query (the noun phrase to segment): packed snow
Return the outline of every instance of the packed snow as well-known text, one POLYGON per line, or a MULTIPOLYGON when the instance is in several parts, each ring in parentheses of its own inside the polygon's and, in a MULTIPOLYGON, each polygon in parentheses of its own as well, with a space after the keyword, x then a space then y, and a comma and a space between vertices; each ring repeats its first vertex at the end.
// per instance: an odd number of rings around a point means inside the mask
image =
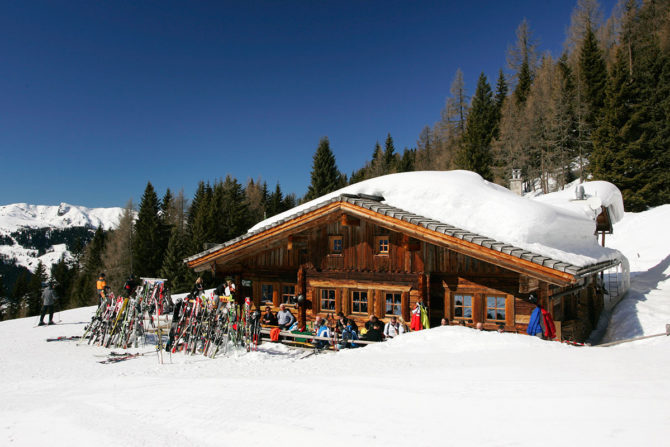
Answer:
POLYGON ((665 324, 670 324, 670 234, 667 229, 670 222, 670 203, 641 213, 626 213, 624 219, 614 227, 614 233, 606 238, 606 244, 613 246, 623 252, 629 261, 631 272, 630 287, 625 299, 618 304, 611 317, 611 321, 603 340, 605 342, 665 332, 665 324))
MULTIPOLYGON (((584 266, 621 257, 617 251, 601 247, 594 235, 595 227, 593 217, 570 208, 528 199, 520 196, 503 187, 485 180, 475 172, 457 171, 426 171, 392 174, 367 180, 341 189, 260 222, 248 231, 254 231, 342 194, 362 194, 382 196, 386 204, 504 242, 542 255, 578 266, 584 266)), ((616 187, 600 185, 604 191, 608 191, 607 201, 621 211, 624 205, 616 203, 615 193, 616 187)))
MULTIPOLYGON (((307 352, 269 343, 262 344, 257 352, 241 352, 214 359, 176 354, 161 366, 151 345, 130 350, 148 355, 116 364, 99 364, 108 350, 69 342, 45 343, 46 337, 79 335, 95 309, 82 308, 55 315, 60 325, 34 328, 37 318, 0 322, 0 444, 20 446, 51 445, 84 446, 152 445, 173 446, 284 445, 354 446, 461 445, 524 446, 606 445, 611 446, 665 446, 670 435, 670 337, 659 337, 612 347, 577 347, 521 335, 481 332, 462 327, 442 327, 403 335, 391 341, 358 349, 303 357, 307 352)), ((670 204, 640 214, 626 213, 607 243, 631 257, 632 291, 615 309, 611 326, 618 326, 619 337, 664 332, 663 323, 670 323, 670 244, 665 230, 670 219, 670 204), (624 324, 636 320, 635 328, 624 324)))

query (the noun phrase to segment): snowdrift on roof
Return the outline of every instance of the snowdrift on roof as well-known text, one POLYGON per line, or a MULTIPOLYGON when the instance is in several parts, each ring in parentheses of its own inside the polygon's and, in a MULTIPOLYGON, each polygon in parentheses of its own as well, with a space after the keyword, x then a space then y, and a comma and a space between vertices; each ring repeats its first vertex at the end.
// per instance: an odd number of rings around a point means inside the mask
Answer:
POLYGON ((600 203, 603 207, 608 208, 613 225, 618 222, 624 217, 624 206, 621 191, 614 185, 605 181, 595 181, 580 183, 576 181, 563 190, 543 195, 533 197, 533 200, 549 204, 573 211, 581 214, 588 218, 594 219, 601 211, 592 209, 587 200, 593 198, 600 199, 595 202, 600 203), (577 200, 576 188, 583 188, 584 193, 583 200, 577 200))
POLYGON ((526 199, 515 194, 503 187, 487 181, 474 172, 458 171, 423 171, 392 174, 367 180, 341 189, 260 222, 248 231, 254 231, 342 194, 363 194, 383 196, 386 204, 485 236, 555 259, 580 267, 620 257, 620 252, 599 246, 594 234, 595 222, 583 214, 551 204, 526 199))

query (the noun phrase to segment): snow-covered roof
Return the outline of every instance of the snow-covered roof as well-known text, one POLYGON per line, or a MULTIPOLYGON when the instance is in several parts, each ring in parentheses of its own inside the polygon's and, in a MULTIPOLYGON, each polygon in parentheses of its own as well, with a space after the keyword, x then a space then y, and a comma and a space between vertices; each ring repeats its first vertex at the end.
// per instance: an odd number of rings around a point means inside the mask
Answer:
MULTIPOLYGON (((344 194, 379 196, 384 198, 383 203, 417 215, 459 228, 540 255, 579 267, 591 265, 620 258, 621 254, 615 250, 600 246, 594 234, 596 222, 584 214, 556 204, 559 200, 547 203, 518 196, 506 188, 485 180, 479 175, 469 171, 456 170, 452 171, 421 171, 393 174, 371 179, 343 188, 260 222, 249 230, 250 233, 344 194)), ((612 197, 616 195, 611 189, 601 185, 612 197)), ((598 186, 607 182, 590 182, 598 186)))
POLYGON ((614 185, 605 181, 594 181, 579 183, 579 181, 575 181, 563 190, 533 197, 533 199, 543 203, 548 204, 578 213, 590 219, 594 219, 601 211, 600 206, 605 207, 608 211, 613 225, 618 222, 624 217, 624 207, 622 195, 619 189, 614 185), (581 188, 582 193, 578 192, 581 188))
POLYGON ((595 223, 589 218, 569 210, 520 197, 505 188, 487 181, 477 174, 466 171, 432 171, 393 174, 368 180, 341 189, 260 222, 244 235, 189 258, 188 262, 197 259, 336 201, 344 201, 488 248, 574 275, 588 267, 619 260, 621 255, 618 251, 601 247, 594 236, 595 223), (365 198, 379 196, 381 201, 365 198))

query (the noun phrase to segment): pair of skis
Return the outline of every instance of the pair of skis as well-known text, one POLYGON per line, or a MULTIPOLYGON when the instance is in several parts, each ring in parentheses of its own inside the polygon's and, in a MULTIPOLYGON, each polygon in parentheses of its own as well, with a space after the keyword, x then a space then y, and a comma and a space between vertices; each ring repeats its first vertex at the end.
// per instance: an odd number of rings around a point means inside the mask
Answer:
POLYGON ((117 363, 128 360, 140 357, 145 355, 145 353, 132 353, 126 352, 118 353, 113 351, 108 354, 106 359, 98 362, 98 363, 105 364, 117 363))

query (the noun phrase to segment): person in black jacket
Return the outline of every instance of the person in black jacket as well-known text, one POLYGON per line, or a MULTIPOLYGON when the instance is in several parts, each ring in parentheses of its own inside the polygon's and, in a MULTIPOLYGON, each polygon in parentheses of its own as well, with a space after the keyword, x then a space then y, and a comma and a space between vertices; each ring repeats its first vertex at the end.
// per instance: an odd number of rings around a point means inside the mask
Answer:
MULTIPOLYGON (((365 336, 365 340, 369 341, 373 341, 380 342, 384 340, 383 331, 383 324, 380 320, 376 320, 373 324, 372 322, 365 336)), ((367 327, 367 322, 366 325, 367 327)))
POLYGON ((266 325, 277 326, 277 318, 269 306, 266 306, 265 311, 262 318, 262 324, 266 325))
POLYGON ((338 312, 338 319, 336 329, 338 333, 342 334, 347 326, 351 326, 351 328, 354 332, 358 333, 358 329, 357 325, 353 319, 345 317, 343 312, 338 312))
POLYGON ((197 297, 197 296, 201 296, 205 289, 203 284, 202 277, 198 277, 195 282, 191 292, 192 296, 197 297))
POLYGON ((138 284, 135 280, 135 278, 134 274, 131 274, 126 281, 124 285, 124 291, 127 297, 129 298, 134 295, 136 289, 138 284))

